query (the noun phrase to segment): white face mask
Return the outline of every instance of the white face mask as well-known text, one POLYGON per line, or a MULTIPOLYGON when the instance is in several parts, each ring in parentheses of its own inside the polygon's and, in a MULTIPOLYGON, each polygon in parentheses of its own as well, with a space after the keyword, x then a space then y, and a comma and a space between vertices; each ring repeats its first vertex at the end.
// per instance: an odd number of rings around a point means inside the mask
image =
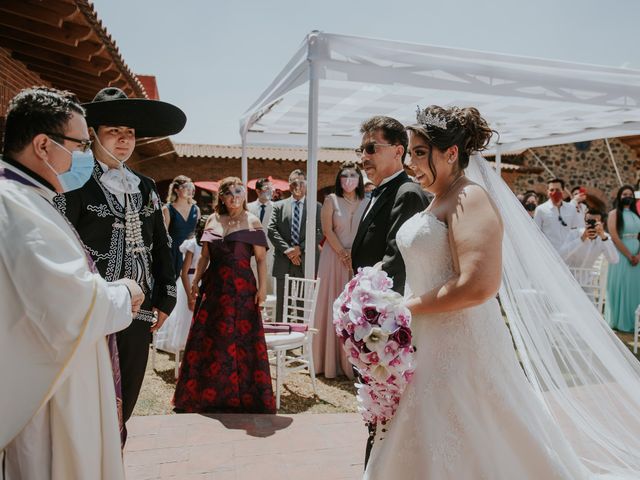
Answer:
POLYGON ((266 202, 271 200, 273 196, 273 191, 270 189, 265 189, 260 192, 259 197, 260 199, 265 201, 266 202))
POLYGON ((350 193, 354 191, 357 187, 360 180, 356 177, 341 177, 341 180, 340 178, 342 188, 345 192, 350 193))

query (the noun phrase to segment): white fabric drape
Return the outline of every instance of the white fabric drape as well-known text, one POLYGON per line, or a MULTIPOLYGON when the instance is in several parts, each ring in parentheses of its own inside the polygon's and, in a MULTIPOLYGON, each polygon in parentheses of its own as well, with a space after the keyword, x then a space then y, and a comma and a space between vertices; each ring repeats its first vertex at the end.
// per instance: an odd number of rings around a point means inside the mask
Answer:
POLYGON ((523 366, 540 399, 556 420, 583 462, 593 473, 611 478, 640 478, 640 364, 614 334, 571 274, 558 254, 537 227, 505 183, 479 155, 474 155, 466 174, 486 189, 498 207, 504 220, 503 263, 503 280, 500 297, 523 366))

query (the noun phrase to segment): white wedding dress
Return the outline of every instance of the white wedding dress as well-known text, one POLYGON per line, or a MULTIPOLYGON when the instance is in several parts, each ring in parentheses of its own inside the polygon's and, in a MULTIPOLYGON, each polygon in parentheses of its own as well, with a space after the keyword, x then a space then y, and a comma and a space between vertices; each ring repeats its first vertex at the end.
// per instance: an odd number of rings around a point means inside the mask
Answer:
MULTIPOLYGON (((492 299, 479 306, 450 313, 415 316, 411 324, 417 349, 415 375, 403 396, 395 417, 377 436, 364 478, 380 480, 400 479, 461 480, 543 480, 592 478, 528 381, 520 365, 508 330, 496 299, 492 299)), ((446 282, 454 274, 447 226, 430 213, 422 212, 409 219, 398 231, 397 243, 406 265, 407 296, 420 295, 446 282)))

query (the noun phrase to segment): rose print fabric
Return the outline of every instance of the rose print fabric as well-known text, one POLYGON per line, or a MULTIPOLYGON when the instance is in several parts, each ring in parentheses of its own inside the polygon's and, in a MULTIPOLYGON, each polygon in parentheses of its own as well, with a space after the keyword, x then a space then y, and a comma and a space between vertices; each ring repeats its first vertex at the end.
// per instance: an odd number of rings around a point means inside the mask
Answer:
POLYGON ((267 246, 266 236, 262 230, 239 230, 222 237, 210 232, 205 232, 201 240, 209 249, 210 264, 202 279, 200 302, 194 312, 193 321, 187 342, 174 398, 176 411, 210 413, 276 413, 263 327, 259 309, 255 303, 256 283, 250 264, 254 245, 267 246))

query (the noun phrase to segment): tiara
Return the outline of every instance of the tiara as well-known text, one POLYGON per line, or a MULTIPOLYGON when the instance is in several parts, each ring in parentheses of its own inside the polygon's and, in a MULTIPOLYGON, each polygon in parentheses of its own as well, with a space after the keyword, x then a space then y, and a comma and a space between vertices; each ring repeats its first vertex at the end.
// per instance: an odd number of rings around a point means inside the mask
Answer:
POLYGON ((438 116, 434 115, 430 112, 426 113, 426 109, 424 112, 418 105, 416 115, 418 123, 427 126, 431 126, 446 130, 447 126, 447 120, 438 116))

